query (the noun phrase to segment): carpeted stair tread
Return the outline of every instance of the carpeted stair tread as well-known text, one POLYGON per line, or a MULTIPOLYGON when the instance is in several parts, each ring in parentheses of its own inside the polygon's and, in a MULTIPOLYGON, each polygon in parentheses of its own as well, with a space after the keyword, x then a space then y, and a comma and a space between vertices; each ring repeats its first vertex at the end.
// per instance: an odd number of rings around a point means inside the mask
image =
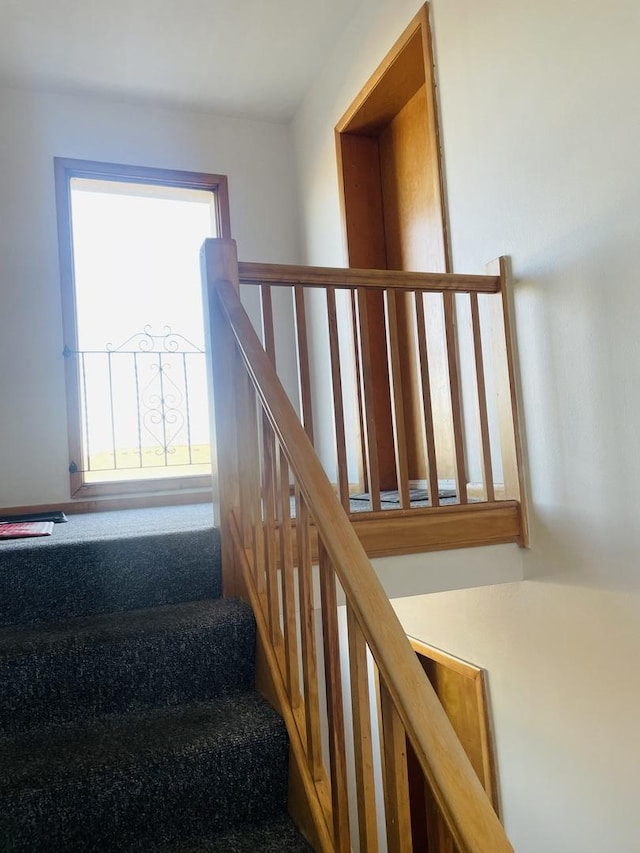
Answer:
POLYGON ((102 539, 120 539, 149 534, 168 533, 212 529, 214 513, 211 503, 202 503, 189 505, 139 508, 74 514, 68 514, 66 523, 55 525, 53 536, 33 539, 16 539, 2 542, 0 552, 7 550, 44 548, 63 543, 94 541, 102 539))
POLYGON ((211 527, 201 529, 164 532, 147 532, 120 538, 58 539, 39 547, 1 547, 0 552, 0 625, 29 624, 115 611, 133 610, 218 597, 221 592, 219 564, 219 533, 211 527))
POLYGON ((286 808, 288 739, 281 718, 254 693, 239 693, 212 701, 140 715, 104 719, 85 726, 55 728, 36 733, 0 739, 3 760, 0 769, 0 835, 7 851, 78 851, 127 849, 143 837, 149 845, 171 844, 181 838, 215 833, 241 824, 261 822, 286 808))
POLYGON ((0 543, 0 852, 8 853, 308 853, 310 849, 286 814, 288 739, 282 719, 255 691, 255 620, 247 604, 221 597, 220 533, 211 527, 212 507, 208 506, 122 511, 71 516, 48 538, 0 543))
POLYGON ((16 732, 30 727, 144 708, 178 704, 193 700, 205 700, 230 690, 251 689, 253 682, 253 656, 255 641, 255 621, 249 605, 234 599, 215 599, 136 611, 127 611, 50 623, 38 627, 23 626, 0 629, 0 732, 16 732))
POLYGON ((281 736, 282 720, 268 704, 253 691, 225 696, 208 702, 157 710, 142 714, 116 715, 73 727, 54 727, 38 732, 0 738, 3 760, 0 766, 0 792, 5 793, 10 787, 14 790, 33 784, 41 786, 53 780, 70 780, 106 771, 114 767, 140 767, 152 760, 163 760, 167 757, 224 747, 230 740, 234 742, 259 737, 262 730, 273 733, 277 737, 281 736))
MULTIPOLYGON (((176 846, 158 848, 145 853, 312 853, 312 849, 286 814, 263 823, 240 827, 218 835, 214 837, 184 840, 176 846)), ((134 853, 133 850, 126 853, 134 853)))

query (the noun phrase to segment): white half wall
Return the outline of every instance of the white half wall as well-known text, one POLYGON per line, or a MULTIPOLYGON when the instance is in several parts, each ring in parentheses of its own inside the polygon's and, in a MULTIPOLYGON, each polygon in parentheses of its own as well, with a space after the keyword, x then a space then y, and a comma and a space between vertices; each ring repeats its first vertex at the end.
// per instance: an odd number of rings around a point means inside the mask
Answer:
POLYGON ((242 120, 133 102, 0 89, 0 424, 0 507, 69 501, 67 433, 53 160, 54 156, 226 174, 229 180, 232 236, 237 240, 241 260, 294 263, 299 259, 291 142, 285 125, 242 120))
POLYGON ((640 746, 637 730, 637 708, 640 685, 637 663, 640 655, 640 596, 536 581, 446 592, 392 601, 406 632, 487 670, 489 698, 495 738, 500 795, 505 829, 517 853, 636 853, 639 848, 637 795, 640 746))

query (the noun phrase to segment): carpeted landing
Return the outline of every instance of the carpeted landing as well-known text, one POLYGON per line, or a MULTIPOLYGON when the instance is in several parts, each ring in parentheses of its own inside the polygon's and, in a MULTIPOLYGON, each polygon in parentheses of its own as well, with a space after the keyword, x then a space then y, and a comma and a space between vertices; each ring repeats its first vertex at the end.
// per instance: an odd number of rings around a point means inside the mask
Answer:
POLYGON ((53 536, 35 545, 0 541, 0 850, 4 853, 73 853, 80 850, 107 853, 293 853, 311 851, 286 813, 288 740, 281 719, 254 690, 255 625, 250 608, 240 601, 220 598, 219 542, 205 509, 169 511, 127 511, 91 517, 70 516, 68 524, 56 526, 53 536))

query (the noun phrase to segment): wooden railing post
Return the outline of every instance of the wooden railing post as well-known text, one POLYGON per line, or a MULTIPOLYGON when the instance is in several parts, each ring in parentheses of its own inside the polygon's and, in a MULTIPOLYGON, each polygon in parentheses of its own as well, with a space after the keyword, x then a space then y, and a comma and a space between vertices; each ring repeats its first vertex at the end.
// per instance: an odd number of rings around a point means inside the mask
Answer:
POLYGON ((235 241, 228 239, 207 239, 201 250, 201 266, 209 388, 213 390, 213 398, 209 399, 211 445, 214 490, 214 522, 219 527, 221 538, 223 595, 228 596, 240 595, 240 570, 236 563, 235 553, 228 526, 229 512, 240 504, 239 460, 237 440, 238 402, 236 398, 232 367, 237 356, 232 331, 223 316, 215 289, 215 281, 228 280, 239 293, 237 250, 235 241))
POLYGON ((508 259, 503 256, 487 264, 487 274, 498 276, 500 281, 500 300, 492 304, 491 323, 491 332, 498 392, 498 418, 505 498, 513 498, 519 501, 521 517, 521 537, 520 544, 526 548, 529 544, 529 534, 523 457, 518 408, 515 362, 515 349, 512 338, 511 323, 510 296, 508 288, 508 259))

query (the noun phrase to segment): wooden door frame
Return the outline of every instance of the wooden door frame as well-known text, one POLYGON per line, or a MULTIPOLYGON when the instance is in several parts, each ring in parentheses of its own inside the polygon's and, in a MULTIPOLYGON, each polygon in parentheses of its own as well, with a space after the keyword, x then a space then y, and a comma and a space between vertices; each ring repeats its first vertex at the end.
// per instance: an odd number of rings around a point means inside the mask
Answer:
POLYGON ((428 133, 435 153, 433 171, 436 175, 435 184, 443 237, 442 269, 433 271, 451 272, 451 259, 439 115, 429 2, 425 3, 404 30, 338 122, 335 129, 338 171, 339 193, 345 259, 350 265, 354 235, 350 234, 345 189, 344 156, 345 137, 351 134, 375 136, 375 131, 389 122, 424 82, 427 98, 428 133), (412 66, 410 50, 419 42, 422 58, 422 68, 412 66))
MULTIPOLYGON (((347 265, 358 268, 389 268, 379 140, 382 133, 424 86, 428 155, 425 159, 430 196, 429 223, 437 223, 429 228, 428 271, 451 272, 451 262, 445 200, 443 163, 440 135, 429 4, 425 4, 409 23, 337 124, 335 130, 342 228, 347 265)), ((371 358, 370 371, 377 381, 369 393, 374 413, 372 427, 377 432, 374 441, 383 488, 394 488, 395 459, 389 376, 386 356, 377 342, 386 338, 386 328, 383 303, 380 295, 370 294, 363 297, 366 303, 356 321, 356 328, 371 358)), ((402 339, 409 320, 409 310, 400 298, 399 333, 402 339)), ((357 377, 360 399, 364 398, 364 378, 361 374, 357 377)), ((361 461, 365 458, 367 451, 363 438, 361 449, 361 461)), ((411 399, 406 400, 408 411, 414 405, 411 399)), ((408 388, 409 399, 414 391, 408 388)), ((366 477, 361 476, 366 488, 366 477)), ((453 305, 448 311, 453 315, 453 305)))

